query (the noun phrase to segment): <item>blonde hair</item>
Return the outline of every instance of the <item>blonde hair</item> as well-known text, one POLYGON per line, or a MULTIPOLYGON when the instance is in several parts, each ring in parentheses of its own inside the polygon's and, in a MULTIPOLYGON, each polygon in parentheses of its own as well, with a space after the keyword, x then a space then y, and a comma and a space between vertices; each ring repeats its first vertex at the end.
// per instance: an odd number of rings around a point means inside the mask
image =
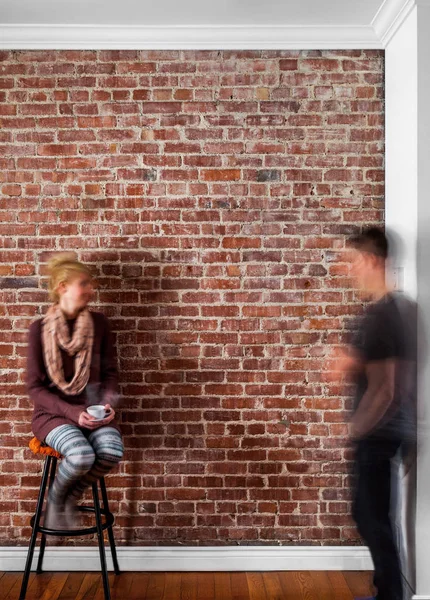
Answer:
POLYGON ((92 275, 88 267, 79 261, 75 253, 70 252, 55 255, 48 261, 48 275, 49 273, 48 287, 50 298, 53 302, 58 302, 60 298, 58 291, 58 286, 64 282, 69 282, 75 278, 78 274, 86 274, 92 278, 92 275))

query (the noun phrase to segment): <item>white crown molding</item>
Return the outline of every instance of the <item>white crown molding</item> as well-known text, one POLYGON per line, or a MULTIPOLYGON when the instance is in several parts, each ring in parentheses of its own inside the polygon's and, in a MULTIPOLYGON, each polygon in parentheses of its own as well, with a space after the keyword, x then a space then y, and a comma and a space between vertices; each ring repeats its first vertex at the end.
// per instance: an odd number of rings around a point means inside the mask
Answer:
POLYGON ((415 6, 430 6, 430 0, 384 0, 376 15, 368 26, 319 26, 211 26, 139 26, 47 24, 0 24, 0 49, 161 49, 218 49, 271 49, 275 50, 338 49, 384 49, 415 6))
POLYGON ((385 48, 398 29, 410 13, 412 9, 416 6, 417 0, 385 0, 372 21, 371 25, 374 29, 376 36, 380 41, 382 46, 385 48))
MULTIPOLYGON (((121 546, 117 548, 120 569, 124 571, 225 571, 287 571, 310 570, 370 570, 374 567, 367 547, 291 546, 185 547, 125 547, 121 546)), ((100 571, 100 566, 98 547, 51 547, 47 546, 43 566, 45 571, 100 571)), ((23 571, 27 554, 27 547, 0 547, 0 571, 23 571)), ((107 550, 108 569, 113 569, 110 551, 107 550)), ((33 570, 37 563, 39 548, 36 548, 33 560, 33 570)))
POLYGON ((275 26, 201 26, 189 27, 185 26, 165 27, 76 25, 33 25, 5 24, 0 26, 0 49, 182 49, 279 49, 377 49, 382 47, 373 27, 369 26, 352 27, 344 26, 329 27, 275 26))

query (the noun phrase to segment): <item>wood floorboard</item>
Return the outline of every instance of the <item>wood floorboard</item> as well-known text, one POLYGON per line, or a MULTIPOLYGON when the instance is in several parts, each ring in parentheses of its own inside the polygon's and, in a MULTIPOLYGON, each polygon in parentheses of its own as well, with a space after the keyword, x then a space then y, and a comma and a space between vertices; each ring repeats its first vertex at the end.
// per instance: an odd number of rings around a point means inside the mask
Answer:
POLYGON ((97 591, 98 587, 102 585, 101 576, 99 573, 86 573, 76 596, 76 600, 94 600, 94 597, 97 591))
POLYGON ((333 592, 333 600, 353 600, 352 592, 349 587, 345 579, 344 575, 340 572, 333 571, 327 573, 329 579, 332 586, 333 592))
POLYGON ((197 600, 197 573, 182 573, 181 580, 181 600, 197 600))
POLYGON ((302 592, 299 583, 298 577, 296 572, 279 572, 278 575, 281 586, 283 594, 283 599, 288 600, 294 600, 302 598, 302 592))
POLYGON ((267 600, 267 596, 262 572, 252 572, 246 574, 247 581, 248 585, 249 595, 250 600, 267 600))
POLYGON ((33 577, 32 581, 30 582, 28 587, 26 596, 26 600, 39 600, 45 591, 48 587, 53 576, 53 573, 46 572, 33 577))
POLYGON ((215 600, 223 600, 226 598, 230 599, 232 596, 231 586, 230 573, 214 573, 214 582, 215 600))
POLYGON ((85 573, 78 572, 74 572, 67 575, 67 579, 63 588, 61 592, 61 600, 75 600, 75 599, 85 577, 85 573))
MULTIPOLYGON (((193 572, 141 573, 125 572, 118 576, 111 572, 109 576, 112 600, 352 600, 356 596, 369 596, 372 592, 371 574, 362 572, 332 572, 311 571, 292 572, 281 572, 193 572)), ((101 575, 97 572, 85 573, 54 573, 48 572, 37 575, 31 572, 26 600, 105 600, 101 575)), ((0 572, 0 600, 18 600, 22 579, 22 572, 5 573, 0 572)))
POLYGON ((197 594, 198 600, 215 600, 214 579, 214 573, 210 572, 199 572, 197 576, 197 594))
POLYGON ((230 573, 231 590, 232 594, 231 599, 234 600, 240 600, 249 599, 249 591, 247 577, 247 573, 237 572, 230 573))
POLYGON ((58 573, 53 575, 48 586, 44 590, 42 596, 41 594, 40 600, 58 600, 67 580, 68 574, 66 573, 58 573))
POLYGON ((296 573, 296 577, 300 587, 301 592, 301 596, 298 596, 298 598, 302 598, 305 600, 319 600, 319 594, 314 584, 311 573, 306 571, 296 573))
POLYGON ((150 578, 145 598, 145 600, 162 600, 164 595, 165 587, 166 574, 157 572, 153 574, 150 578))
POLYGON ((164 591, 163 600, 181 600, 181 578, 182 574, 179 572, 170 572, 166 574, 165 590, 164 591))
MULTIPOLYGON (((23 576, 22 572, 13 573, 6 573, 4 577, 3 576, 0 582, 1 599, 8 600, 14 600, 19 597, 19 593, 21 588, 23 576)), ((32 581, 36 574, 31 572, 28 585, 31 585, 32 581)))
POLYGON ((315 571, 310 573, 311 575, 314 586, 318 595, 319 600, 333 600, 334 593, 332 585, 327 573, 322 571, 315 571))
POLYGON ((344 575, 346 581, 354 597, 355 596, 369 596, 373 592, 371 584, 370 577, 362 572, 358 571, 352 571, 350 572, 345 572, 344 575))
POLYGON ((131 576, 131 586, 129 592, 129 600, 139 600, 142 598, 146 598, 146 593, 148 586, 151 573, 126 573, 126 575, 131 576))
POLYGON ((263 573, 262 575, 267 597, 273 600, 283 600, 284 598, 281 583, 279 578, 279 574, 275 572, 271 572, 269 573, 263 573))

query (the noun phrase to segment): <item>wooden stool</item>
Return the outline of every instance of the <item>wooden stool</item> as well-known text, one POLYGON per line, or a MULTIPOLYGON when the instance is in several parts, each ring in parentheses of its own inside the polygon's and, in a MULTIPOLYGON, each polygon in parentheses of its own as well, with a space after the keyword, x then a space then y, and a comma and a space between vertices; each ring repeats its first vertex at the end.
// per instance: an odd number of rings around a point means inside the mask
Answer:
POLYGON ((109 510, 108 501, 104 477, 99 479, 103 503, 103 509, 100 505, 97 482, 92 484, 94 506, 79 506, 78 511, 95 513, 96 526, 70 530, 51 529, 40 525, 44 500, 48 478, 50 487, 54 480, 58 458, 61 459, 61 455, 53 449, 40 442, 37 438, 33 438, 29 444, 30 450, 35 454, 46 455, 35 515, 30 520, 32 532, 20 594, 19 600, 25 599, 37 536, 40 531, 42 535, 36 573, 42 573, 42 567, 47 535, 58 536, 79 536, 97 533, 105 600, 110 600, 111 596, 107 570, 103 531, 107 529, 115 575, 120 573, 117 557, 115 542, 112 528, 114 524, 114 516, 109 510))

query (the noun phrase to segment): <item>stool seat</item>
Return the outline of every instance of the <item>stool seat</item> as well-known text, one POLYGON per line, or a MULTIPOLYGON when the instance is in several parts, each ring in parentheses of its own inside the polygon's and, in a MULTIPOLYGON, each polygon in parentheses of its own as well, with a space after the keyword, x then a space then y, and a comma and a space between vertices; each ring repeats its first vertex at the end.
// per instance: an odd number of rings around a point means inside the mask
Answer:
POLYGON ((37 534, 41 533, 41 542, 36 572, 41 574, 46 541, 46 536, 77 536, 97 534, 99 550, 104 593, 105 600, 111 600, 104 544, 104 530, 107 530, 115 575, 120 573, 113 532, 114 516, 110 511, 104 477, 98 478, 104 507, 100 506, 98 487, 97 482, 92 483, 92 492, 94 504, 90 506, 81 506, 77 508, 81 512, 95 514, 95 526, 76 529, 51 529, 41 524, 45 494, 49 477, 49 489, 53 483, 55 476, 57 461, 62 458, 61 454, 34 437, 29 444, 29 448, 34 454, 44 456, 45 461, 35 514, 30 521, 32 532, 19 599, 25 600, 36 542, 37 534))
POLYGON ((36 437, 33 437, 29 443, 29 449, 35 454, 41 454, 47 456, 51 456, 59 459, 63 458, 61 454, 49 446, 42 442, 36 437))

